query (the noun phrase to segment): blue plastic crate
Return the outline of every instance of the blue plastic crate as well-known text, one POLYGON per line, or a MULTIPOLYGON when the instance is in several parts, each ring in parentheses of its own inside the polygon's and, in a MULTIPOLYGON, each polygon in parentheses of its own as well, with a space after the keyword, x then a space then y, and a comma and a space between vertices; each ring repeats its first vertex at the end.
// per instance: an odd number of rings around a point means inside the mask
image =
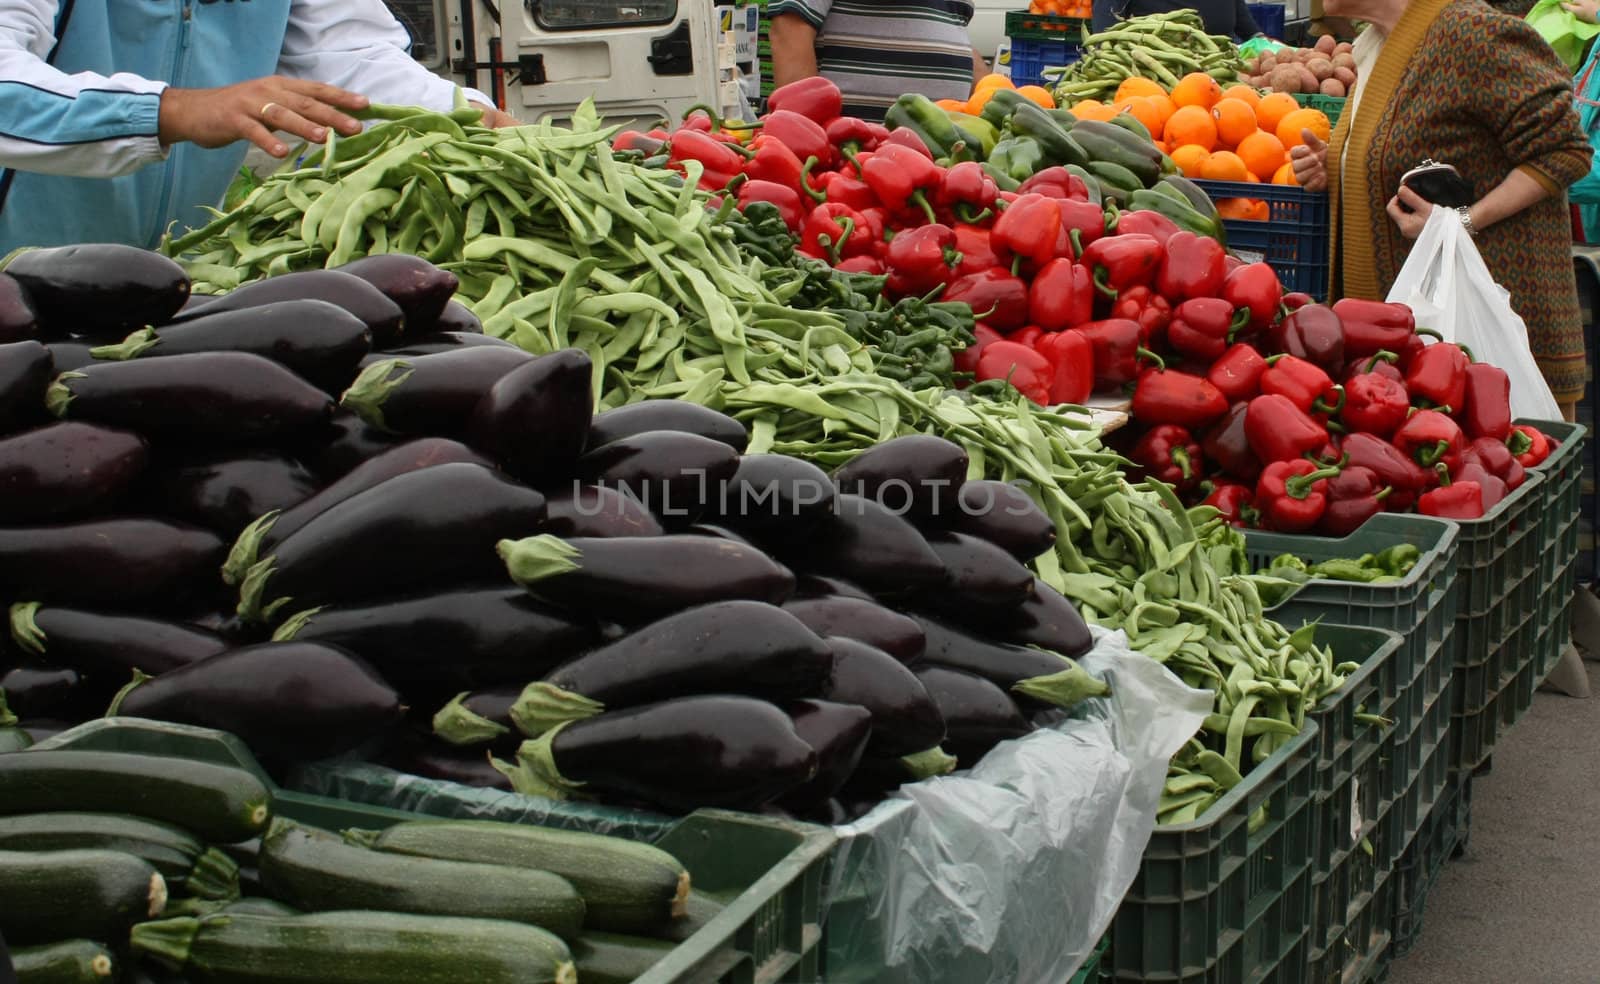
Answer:
POLYGON ((1081 53, 1079 41, 1075 38, 1071 40, 1045 40, 1012 38, 1010 57, 1011 78, 1015 86, 1034 85, 1053 86, 1057 79, 1053 77, 1047 79, 1043 74, 1044 69, 1069 65, 1079 60, 1081 53))
POLYGON ((1228 247, 1243 259, 1262 259, 1275 270, 1286 291, 1306 293, 1320 301, 1326 296, 1329 276, 1329 246, 1330 226, 1328 196, 1325 192, 1310 192, 1298 187, 1273 184, 1200 180, 1196 182, 1215 201, 1232 198, 1248 198, 1266 202, 1271 216, 1267 221, 1223 219, 1228 247))
POLYGON ((1278 3, 1248 3, 1247 8, 1261 31, 1270 38, 1279 40, 1283 39, 1286 20, 1285 5, 1278 3))

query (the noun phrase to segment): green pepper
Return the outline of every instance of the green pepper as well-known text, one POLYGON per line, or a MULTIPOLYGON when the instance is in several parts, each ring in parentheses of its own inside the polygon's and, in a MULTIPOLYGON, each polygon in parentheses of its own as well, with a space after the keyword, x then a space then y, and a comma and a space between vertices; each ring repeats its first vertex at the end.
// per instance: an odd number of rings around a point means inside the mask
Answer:
POLYGON ((1345 558, 1336 558, 1317 564, 1308 571, 1315 577, 1361 583, 1369 583, 1385 573, 1382 569, 1366 566, 1356 560, 1345 558))
POLYGON ((1087 166, 1091 159, 1087 151, 1040 106, 1028 103, 1016 107, 1008 125, 1009 132, 1018 137, 1030 137, 1038 143, 1050 165, 1070 165, 1087 166))
POLYGON ((999 88, 992 93, 981 111, 982 118, 998 129, 1006 126, 1016 108, 1021 104, 1032 102, 1026 97, 1011 89, 999 88))
POLYGON ((1013 180, 1024 182, 1046 166, 1046 152, 1036 140, 1029 138, 1013 138, 1015 142, 1011 150, 1006 171, 1013 180))
POLYGON ((950 158, 957 144, 966 144, 966 137, 946 113, 927 97, 916 93, 908 93, 899 97, 885 114, 884 125, 890 129, 907 129, 919 137, 936 158, 950 158))
POLYGON ((1373 562, 1385 573, 1397 576, 1405 576, 1421 558, 1421 550, 1414 544, 1396 544, 1378 553, 1373 562))
POLYGON ((962 134, 967 147, 973 150, 979 160, 984 159, 1000 138, 998 129, 985 118, 947 109, 946 115, 962 134))
POLYGON ((1201 213, 1186 201, 1180 201, 1171 195, 1153 190, 1139 188, 1129 195, 1130 208, 1157 212, 1171 220, 1181 229, 1202 236, 1221 240, 1223 235, 1221 221, 1201 213))

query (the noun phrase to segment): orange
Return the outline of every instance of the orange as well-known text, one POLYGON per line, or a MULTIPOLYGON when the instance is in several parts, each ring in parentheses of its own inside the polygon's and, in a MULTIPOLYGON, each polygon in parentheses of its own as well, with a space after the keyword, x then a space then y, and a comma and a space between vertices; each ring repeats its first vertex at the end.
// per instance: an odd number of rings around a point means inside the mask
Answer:
POLYGON ((1080 120, 1098 120, 1105 121, 1110 119, 1117 112, 1111 107, 1103 104, 1096 100, 1085 100, 1070 107, 1070 111, 1080 120))
POLYGON ((1298 186, 1298 182, 1295 175, 1292 163, 1287 162, 1275 172, 1270 182, 1277 185, 1283 185, 1298 186))
POLYGON ((1123 100, 1118 100, 1114 105, 1114 109, 1130 113, 1154 136, 1159 136, 1163 133, 1164 123, 1156 106, 1147 97, 1133 97, 1123 100))
POLYGON ((1261 179, 1253 173, 1246 171, 1246 177, 1247 183, 1262 183, 1261 179))
POLYGON ((1217 127, 1209 109, 1194 105, 1185 105, 1179 107, 1168 120, 1164 128, 1163 137, 1169 145, 1181 146, 1187 144, 1197 144, 1208 152, 1217 145, 1217 127))
POLYGON ((1299 109, 1299 104, 1291 94, 1274 92, 1261 97, 1256 107, 1256 113, 1259 127, 1266 132, 1275 133, 1278 125, 1284 116, 1299 109))
POLYGON ((974 88, 974 93, 993 88, 1003 88, 1014 89, 1015 85, 1008 76, 997 73, 991 73, 976 81, 974 88))
POLYGON ((1216 103, 1211 110, 1213 117, 1216 121, 1219 143, 1228 147, 1235 147, 1248 137, 1259 132, 1255 112, 1249 104, 1241 100, 1230 98, 1224 98, 1216 103))
POLYGON ((1256 221, 1267 221, 1270 217, 1269 209, 1264 201, 1246 198, 1227 198, 1216 201, 1218 215, 1225 219, 1256 221))
POLYGON ((1153 145, 1164 154, 1170 155, 1170 150, 1164 140, 1158 140, 1153 140, 1153 145))
POLYGON ((1018 94, 1047 109, 1053 109, 1057 106, 1053 95, 1045 87, 1034 85, 1025 85, 1016 90, 1018 94))
POLYGON ((1165 88, 1153 80, 1140 76, 1134 76, 1124 80, 1118 87, 1113 98, 1113 103, 1119 103, 1126 99, 1133 97, 1144 97, 1167 94, 1165 88))
POLYGON ((1209 180, 1232 181, 1246 181, 1249 174, 1244 161, 1236 154, 1226 150, 1213 153, 1201 164, 1201 177, 1209 180))
POLYGON ((1282 143, 1275 135, 1262 131, 1258 131, 1248 136, 1237 145, 1236 151, 1243 160, 1252 175, 1263 181, 1270 180, 1286 161, 1286 151, 1282 143))
POLYGON ((1164 128, 1167 121, 1178 108, 1168 94, 1164 93, 1146 97, 1159 113, 1160 127, 1152 130, 1152 134, 1159 134, 1164 128))
POLYGON ((1222 99, 1239 99, 1247 103, 1254 109, 1259 103, 1262 97, 1258 90, 1248 85, 1239 83, 1222 90, 1222 99))
POLYGON ((1174 162, 1184 175, 1191 178, 1197 178, 1201 176, 1201 170, 1205 161, 1209 156, 1209 151, 1203 146, 1195 144, 1185 144, 1174 148, 1170 153, 1174 162))
POLYGON ((1221 89, 1215 79, 1205 73, 1195 72, 1184 76, 1172 90, 1171 98, 1178 107, 1191 106, 1199 106, 1208 109, 1222 98, 1221 89))
POLYGON ((939 99, 935 104, 940 108, 944 110, 965 113, 969 111, 971 105, 971 101, 966 101, 951 99, 939 99))
POLYGON ((1277 136, 1287 149, 1303 144, 1302 130, 1309 130, 1324 142, 1330 138, 1331 128, 1327 115, 1319 110, 1307 108, 1296 110, 1287 114, 1281 119, 1276 128, 1277 136))

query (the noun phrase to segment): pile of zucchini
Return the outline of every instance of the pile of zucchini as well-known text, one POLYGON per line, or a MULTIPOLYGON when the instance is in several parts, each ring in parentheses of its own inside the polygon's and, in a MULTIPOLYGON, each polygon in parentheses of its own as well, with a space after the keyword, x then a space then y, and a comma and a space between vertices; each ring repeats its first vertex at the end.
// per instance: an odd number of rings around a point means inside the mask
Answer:
POLYGON ((634 980, 715 913, 717 905, 690 892, 690 875, 676 859, 658 848, 597 835, 483 821, 415 820, 379 829, 321 830, 272 815, 269 791, 252 775, 237 767, 137 753, 60 749, 0 754, 0 935, 9 943, 20 984, 108 984, 115 981, 274 982, 316 984, 387 984, 402 975, 418 983, 615 984, 634 980))

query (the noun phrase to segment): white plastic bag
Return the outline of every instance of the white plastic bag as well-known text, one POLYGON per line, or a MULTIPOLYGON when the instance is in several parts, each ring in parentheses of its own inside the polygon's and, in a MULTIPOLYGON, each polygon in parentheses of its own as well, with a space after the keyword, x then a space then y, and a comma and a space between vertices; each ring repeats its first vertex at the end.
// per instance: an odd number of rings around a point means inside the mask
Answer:
POLYGON ((1432 328, 1446 340, 1469 347, 1475 360, 1503 368, 1510 377, 1512 416, 1544 420, 1561 420, 1560 410, 1530 350, 1525 323, 1510 305, 1509 292, 1495 282, 1454 210, 1435 207, 1431 213, 1386 300, 1408 304, 1413 309, 1418 326, 1432 328))

